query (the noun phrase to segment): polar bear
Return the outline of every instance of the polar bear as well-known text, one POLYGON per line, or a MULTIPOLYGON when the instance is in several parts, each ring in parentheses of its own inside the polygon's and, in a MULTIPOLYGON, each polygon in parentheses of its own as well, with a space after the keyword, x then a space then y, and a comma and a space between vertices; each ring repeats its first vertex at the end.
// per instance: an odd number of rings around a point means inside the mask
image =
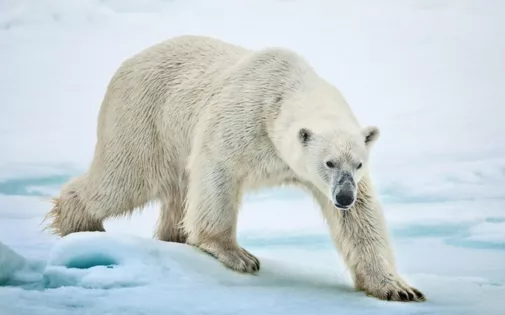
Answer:
POLYGON ((304 58, 290 50, 281 48, 249 49, 206 36, 184 35, 157 44, 124 61, 109 82, 98 116, 97 139, 93 160, 87 172, 64 185, 46 219, 51 221, 48 227, 61 236, 80 231, 104 231, 103 222, 106 218, 129 214, 155 199, 163 203, 155 235, 161 240, 190 244, 208 253, 233 270, 250 273, 259 271, 260 261, 237 243, 236 232, 237 218, 243 194, 248 191, 278 185, 294 185, 303 188, 313 195, 321 208, 336 246, 351 272, 356 288, 380 299, 404 301, 421 301, 425 299, 422 293, 407 284, 397 272, 384 217, 372 185, 368 168, 369 152, 379 136, 379 129, 373 126, 361 127, 340 92, 315 72, 304 58))

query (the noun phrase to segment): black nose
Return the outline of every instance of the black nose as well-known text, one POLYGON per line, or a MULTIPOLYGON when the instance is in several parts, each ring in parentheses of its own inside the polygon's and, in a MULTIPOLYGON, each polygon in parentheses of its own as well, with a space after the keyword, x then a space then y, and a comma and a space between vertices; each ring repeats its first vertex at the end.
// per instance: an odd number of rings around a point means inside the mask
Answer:
POLYGON ((354 197, 352 191, 343 191, 345 192, 340 192, 340 193, 336 195, 336 202, 339 204, 336 206, 341 206, 346 207, 351 206, 354 201, 354 197))

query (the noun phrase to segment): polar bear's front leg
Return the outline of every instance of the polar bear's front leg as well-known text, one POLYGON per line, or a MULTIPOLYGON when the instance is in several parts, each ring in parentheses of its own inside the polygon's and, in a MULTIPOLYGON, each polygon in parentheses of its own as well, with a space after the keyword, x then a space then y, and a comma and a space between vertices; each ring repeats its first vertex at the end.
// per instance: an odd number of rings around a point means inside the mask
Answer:
POLYGON ((236 229, 238 210, 242 194, 240 182, 234 179, 225 167, 213 162, 202 155, 191 166, 185 217, 183 221, 184 228, 188 235, 187 243, 198 247, 216 258, 228 267, 236 271, 252 273, 259 270, 260 264, 258 259, 237 244, 236 237, 236 229))
POLYGON ((344 211, 336 209, 331 203, 326 196, 312 189, 321 207, 331 232, 333 240, 351 272, 356 288, 364 291, 369 295, 385 300, 406 301, 422 301, 426 299, 421 292, 407 284, 397 272, 385 220, 379 203, 375 198, 372 185, 369 177, 365 176, 359 183, 358 197, 354 206, 349 210, 344 211))

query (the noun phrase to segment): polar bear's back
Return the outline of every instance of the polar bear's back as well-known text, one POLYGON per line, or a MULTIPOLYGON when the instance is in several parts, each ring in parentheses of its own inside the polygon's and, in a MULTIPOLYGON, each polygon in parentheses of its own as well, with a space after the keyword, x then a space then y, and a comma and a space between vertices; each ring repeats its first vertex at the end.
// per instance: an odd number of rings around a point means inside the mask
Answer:
POLYGON ((194 36, 182 36, 161 42, 142 51, 123 62, 110 81, 98 118, 98 149, 114 146, 123 150, 141 150, 149 152, 163 144, 170 146, 178 155, 188 155, 191 144, 193 131, 206 100, 212 92, 212 88, 218 78, 251 51, 213 38, 194 36))

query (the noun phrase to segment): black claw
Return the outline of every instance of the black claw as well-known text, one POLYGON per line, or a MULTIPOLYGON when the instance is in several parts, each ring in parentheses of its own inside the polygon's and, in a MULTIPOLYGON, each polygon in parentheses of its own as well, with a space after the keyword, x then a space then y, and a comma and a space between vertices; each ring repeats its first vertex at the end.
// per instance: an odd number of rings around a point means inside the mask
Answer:
POLYGON ((398 293, 400 297, 400 298, 402 301, 406 301, 410 300, 408 295, 407 293, 403 291, 399 291, 399 293, 398 293))
POLYGON ((410 300, 414 300, 415 296, 414 294, 408 291, 407 292, 409 299, 410 300))
POLYGON ((392 298, 393 292, 390 290, 389 291, 388 290, 386 294, 386 298, 389 302, 392 298))
POLYGON ((251 255, 251 257, 252 259, 255 264, 256 270, 259 270, 260 268, 260 262, 255 256, 251 255))
POLYGON ((419 291, 416 289, 412 288, 412 289, 416 295, 416 298, 419 300, 425 300, 425 298, 424 294, 419 291))

